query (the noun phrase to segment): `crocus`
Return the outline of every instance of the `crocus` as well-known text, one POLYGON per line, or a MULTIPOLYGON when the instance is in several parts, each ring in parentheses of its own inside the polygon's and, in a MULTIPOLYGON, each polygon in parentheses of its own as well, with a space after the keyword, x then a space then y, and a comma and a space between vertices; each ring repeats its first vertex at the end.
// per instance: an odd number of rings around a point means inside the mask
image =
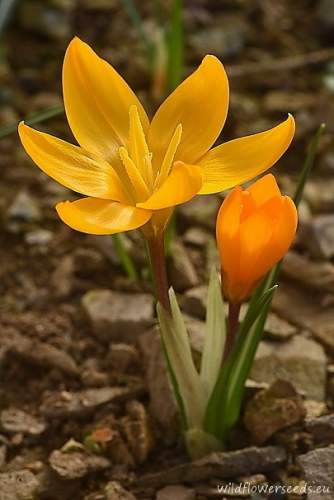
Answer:
POLYGON ((288 148, 294 134, 294 121, 291 115, 279 125, 267 131, 225 143, 210 150, 220 134, 227 115, 229 90, 227 77, 223 66, 217 58, 211 55, 206 56, 199 67, 165 100, 150 121, 140 101, 113 67, 95 54, 92 49, 78 38, 74 38, 68 46, 63 64, 63 91, 66 114, 72 132, 79 145, 77 146, 31 128, 23 123, 19 125, 20 138, 27 153, 44 172, 61 184, 85 196, 73 202, 61 202, 56 208, 60 218, 73 229, 91 234, 112 234, 145 226, 146 235, 162 232, 174 207, 189 200, 197 194, 207 194, 219 192, 250 179, 272 166, 288 148))
POLYGON ((294 202, 287 196, 282 196, 273 175, 268 174, 257 181, 248 188, 244 190, 238 187, 231 191, 224 201, 219 211, 217 219, 216 232, 222 271, 222 284, 224 293, 231 304, 239 304, 244 300, 248 298, 261 279, 284 255, 288 250, 295 235, 297 224, 297 212, 294 202))

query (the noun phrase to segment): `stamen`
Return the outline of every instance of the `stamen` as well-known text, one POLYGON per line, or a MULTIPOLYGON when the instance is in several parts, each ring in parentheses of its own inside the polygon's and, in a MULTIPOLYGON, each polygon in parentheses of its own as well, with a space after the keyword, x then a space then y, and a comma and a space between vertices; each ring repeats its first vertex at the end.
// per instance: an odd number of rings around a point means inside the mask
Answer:
POLYGON ((130 180, 135 192, 136 202, 144 201, 148 198, 150 194, 149 190, 142 177, 136 165, 129 156, 128 152, 125 147, 119 147, 119 155, 126 170, 126 172, 130 180))
POLYGON ((130 121, 129 144, 129 150, 130 156, 134 163, 138 168, 144 180, 152 192, 153 186, 153 175, 151 157, 139 116, 138 110, 136 106, 132 105, 129 111, 130 121))
POLYGON ((174 159, 176 152, 181 140, 182 132, 182 126, 180 123, 176 128, 169 144, 166 152, 159 172, 156 179, 154 187, 156 189, 161 186, 163 182, 168 176, 172 167, 174 159))

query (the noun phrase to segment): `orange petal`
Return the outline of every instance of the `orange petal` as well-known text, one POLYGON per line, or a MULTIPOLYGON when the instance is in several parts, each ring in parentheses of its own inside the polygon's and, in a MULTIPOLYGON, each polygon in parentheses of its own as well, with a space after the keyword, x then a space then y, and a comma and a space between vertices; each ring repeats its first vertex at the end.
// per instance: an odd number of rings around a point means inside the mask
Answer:
POLYGON ((119 201, 127 203, 127 197, 118 176, 111 166, 102 159, 98 158, 78 147, 47 134, 33 129, 21 122, 18 129, 21 141, 27 153, 38 166, 48 175, 64 186, 77 192, 85 195, 119 201))
POLYGON ((200 194, 209 194, 223 191, 232 187, 243 183, 255 177, 274 165, 287 149, 291 142, 294 135, 295 125, 293 117, 289 115, 288 119, 279 125, 267 131, 230 141, 212 149, 197 164, 203 168, 204 181, 200 194))
POLYGON ((217 216, 216 229, 216 235, 218 248, 221 262, 221 266, 225 276, 224 280, 229 282, 224 284, 229 288, 229 283, 234 282, 238 279, 240 264, 240 246, 239 242, 240 234, 240 220, 243 208, 242 197, 243 193, 240 187, 233 190, 226 198, 221 206, 217 216))
POLYGON ((272 198, 279 196, 281 196, 280 190, 277 184, 275 177, 271 174, 267 174, 258 180, 250 186, 247 190, 252 196, 258 207, 262 205, 272 198))
POLYGON ((112 66, 100 57, 85 43, 76 37, 71 42, 66 51, 63 68, 63 89, 65 108, 69 124, 76 139, 82 147, 112 162, 118 160, 118 148, 122 145, 126 145, 129 133, 129 110, 132 105, 136 105, 144 131, 148 129, 149 122, 146 114, 138 99, 127 84, 112 66))
POLYGON ((182 136, 180 144, 177 150, 175 159, 192 164, 208 151, 219 135, 224 125, 228 109, 229 92, 227 77, 223 66, 215 56, 208 55, 203 60, 198 69, 179 85, 176 89, 162 104, 156 113, 151 124, 148 137, 150 149, 153 153, 153 161, 156 168, 160 167, 166 151, 176 127, 180 124, 182 125, 182 136))
POLYGON ((152 194, 145 202, 137 203, 137 207, 153 210, 158 210, 178 205, 189 200, 197 194, 202 185, 202 173, 200 168, 193 165, 187 165, 182 162, 175 162, 170 173, 159 189, 152 194))
POLYGON ((116 202, 93 198, 85 198, 72 202, 65 202, 59 203, 56 207, 59 216, 62 221, 73 229, 84 233, 100 235, 112 234, 126 231, 138 228, 148 222, 152 215, 150 211, 141 209, 116 202))

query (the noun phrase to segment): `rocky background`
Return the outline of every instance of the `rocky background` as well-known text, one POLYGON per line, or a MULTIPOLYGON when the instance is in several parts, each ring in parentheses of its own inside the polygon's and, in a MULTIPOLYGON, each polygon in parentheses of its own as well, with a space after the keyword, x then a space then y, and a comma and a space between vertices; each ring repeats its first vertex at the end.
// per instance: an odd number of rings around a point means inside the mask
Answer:
MULTIPOLYGON (((292 193, 310 138, 322 121, 328 124, 314 171, 300 208, 300 226, 296 244, 285 260, 282 282, 273 305, 249 381, 243 419, 224 453, 189 464, 181 444, 176 441, 176 409, 169 395, 154 317, 154 308, 141 240, 136 233, 127 234, 125 242, 141 274, 141 282, 133 283, 124 275, 110 238, 83 235, 70 230, 57 220, 54 204, 73 195, 40 172, 26 156, 15 133, 0 141, 1 180, 0 185, 0 500, 40 499, 51 500, 201 500, 221 497, 216 486, 230 481, 304 486, 313 482, 332 488, 329 494, 310 493, 307 498, 328 500, 334 498, 334 242, 334 3, 330 0, 223 0, 185 0, 184 13, 186 73, 195 67, 206 52, 222 58, 231 79, 231 105, 223 140, 267 129, 293 112, 298 128, 293 145, 275 169, 284 192, 292 193)), ((44 108, 61 104, 61 67, 65 48, 72 37, 78 34, 119 70, 152 111, 158 105, 152 95, 150 77, 138 37, 120 0, 21 0, 1 40, 0 81, 0 123, 3 127, 44 108)), ((187 317, 194 351, 202 351, 207 272, 215 258, 214 227, 221 196, 199 197, 177 210, 177 232, 169 259, 169 274, 187 317)), ((36 127, 72 141, 63 115, 36 127)), ((136 2, 149 33, 154 33, 153 1, 136 2)), ((298 498, 302 495, 268 496, 263 498, 298 498)))

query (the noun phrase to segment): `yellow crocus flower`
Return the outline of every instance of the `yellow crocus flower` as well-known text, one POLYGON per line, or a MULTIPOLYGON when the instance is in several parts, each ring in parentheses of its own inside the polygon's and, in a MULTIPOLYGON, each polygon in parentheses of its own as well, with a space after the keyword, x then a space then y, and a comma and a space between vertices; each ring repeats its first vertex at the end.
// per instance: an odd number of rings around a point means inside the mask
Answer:
POLYGON ((19 124, 19 134, 26 152, 45 173, 63 185, 85 196, 77 201, 59 203, 56 208, 60 218, 73 229, 91 234, 112 234, 145 226, 146 235, 162 233, 174 207, 199 194, 217 193, 249 180, 272 166, 287 149, 294 135, 294 120, 292 116, 271 130, 234 140, 210 149, 220 134, 227 115, 229 95, 228 80, 223 66, 217 58, 211 55, 206 56, 200 65, 162 104, 150 122, 140 101, 113 67, 95 54, 89 46, 76 37, 68 45, 63 66, 63 89, 65 109, 70 127, 79 147, 31 128, 23 123, 19 124))

